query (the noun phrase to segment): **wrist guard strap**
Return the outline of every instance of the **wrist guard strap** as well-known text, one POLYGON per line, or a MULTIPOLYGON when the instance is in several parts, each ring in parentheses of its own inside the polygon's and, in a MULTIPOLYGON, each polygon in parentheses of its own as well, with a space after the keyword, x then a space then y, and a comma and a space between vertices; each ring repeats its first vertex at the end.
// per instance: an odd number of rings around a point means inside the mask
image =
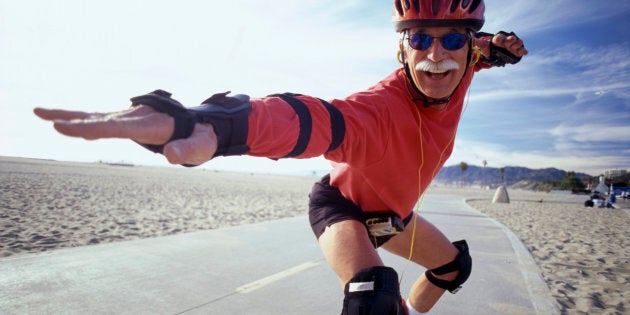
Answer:
POLYGON ((218 156, 241 155, 248 152, 249 148, 246 144, 248 132, 248 116, 252 109, 247 95, 226 96, 229 92, 216 94, 204 101, 201 106, 187 108, 177 101, 171 98, 171 94, 162 90, 157 90, 144 95, 131 98, 132 106, 146 105, 159 112, 167 114, 174 119, 175 124, 172 136, 165 144, 159 145, 138 143, 154 153, 162 153, 166 143, 178 139, 188 138, 192 133, 196 123, 208 123, 212 125, 217 136, 218 147, 214 157, 218 156))

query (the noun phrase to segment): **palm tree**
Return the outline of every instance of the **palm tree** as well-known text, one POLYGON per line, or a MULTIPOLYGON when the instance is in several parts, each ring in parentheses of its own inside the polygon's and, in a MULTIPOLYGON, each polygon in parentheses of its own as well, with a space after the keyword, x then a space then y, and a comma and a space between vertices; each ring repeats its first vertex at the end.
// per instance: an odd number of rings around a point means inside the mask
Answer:
POLYGON ((461 187, 465 186, 464 185, 463 176, 464 172, 468 169, 468 164, 464 162, 461 162, 460 165, 460 172, 461 176, 460 177, 461 187))
POLYGON ((480 163, 483 164, 483 172, 482 176, 483 178, 481 182, 481 187, 482 189, 486 189, 486 165, 488 165, 488 161, 484 160, 480 163))

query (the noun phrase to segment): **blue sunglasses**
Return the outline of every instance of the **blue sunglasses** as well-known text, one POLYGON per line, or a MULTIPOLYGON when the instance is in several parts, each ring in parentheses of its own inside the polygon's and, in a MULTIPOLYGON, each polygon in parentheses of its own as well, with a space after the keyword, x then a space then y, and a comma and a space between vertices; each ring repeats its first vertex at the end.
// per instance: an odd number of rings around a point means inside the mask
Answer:
POLYGON ((467 42, 470 38, 469 35, 460 33, 453 33, 440 37, 433 37, 426 34, 412 34, 408 36, 408 42, 410 46, 414 49, 423 51, 431 47, 434 39, 440 39, 442 46, 447 50, 456 50, 460 49, 465 46, 467 42))

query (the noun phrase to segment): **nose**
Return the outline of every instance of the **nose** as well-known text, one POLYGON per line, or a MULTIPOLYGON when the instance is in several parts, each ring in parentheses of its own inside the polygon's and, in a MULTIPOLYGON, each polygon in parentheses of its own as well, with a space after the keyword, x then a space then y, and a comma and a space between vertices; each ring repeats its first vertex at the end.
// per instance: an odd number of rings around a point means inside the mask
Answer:
POLYGON ((446 54, 441 42, 439 38, 435 38, 432 42, 431 46, 427 49, 427 58, 432 61, 438 62, 445 58, 446 54))

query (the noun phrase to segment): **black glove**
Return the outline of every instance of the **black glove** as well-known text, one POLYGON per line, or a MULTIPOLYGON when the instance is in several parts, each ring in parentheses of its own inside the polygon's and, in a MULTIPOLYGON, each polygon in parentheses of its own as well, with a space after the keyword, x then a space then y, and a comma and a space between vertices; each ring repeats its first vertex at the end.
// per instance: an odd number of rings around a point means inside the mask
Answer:
MULTIPOLYGON (((492 42, 492 39, 490 41, 490 57, 482 56, 481 61, 489 65, 494 66, 503 67, 507 64, 515 64, 519 62, 523 57, 518 57, 513 54, 508 50, 502 47, 495 46, 492 42)), ((476 34, 476 38, 487 36, 493 37, 494 34, 480 32, 476 34)), ((514 32, 509 33, 502 31, 497 33, 507 36, 514 36, 518 38, 514 32)))

